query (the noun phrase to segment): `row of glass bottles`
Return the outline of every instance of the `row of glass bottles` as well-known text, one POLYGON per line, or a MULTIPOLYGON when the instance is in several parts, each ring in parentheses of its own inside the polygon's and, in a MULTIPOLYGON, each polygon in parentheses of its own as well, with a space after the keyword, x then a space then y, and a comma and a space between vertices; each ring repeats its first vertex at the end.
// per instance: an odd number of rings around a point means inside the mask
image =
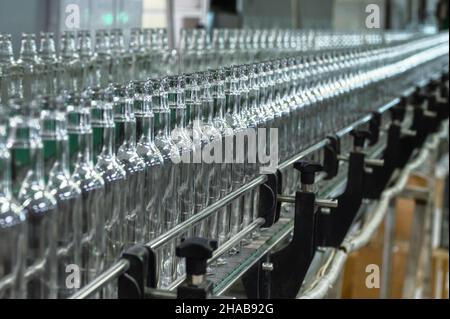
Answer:
MULTIPOLYGON (((29 104, 18 91, 2 111, 0 155, 3 170, 1 196, 6 212, 2 213, 1 254, 9 257, 1 260, 0 297, 65 298, 76 290, 76 285, 67 281, 68 265, 80 266, 81 286, 85 285, 116 260, 127 246, 152 240, 259 175, 261 160, 278 146, 277 162, 282 161, 370 111, 390 96, 379 94, 388 85, 395 94, 422 75, 446 65, 445 56, 448 52, 448 40, 441 36, 382 48, 305 54, 262 62, 143 81, 139 80, 124 84, 109 84, 106 88, 92 87, 80 94, 68 91, 58 98, 43 95, 29 104), (228 163, 224 158, 238 159, 238 147, 254 145, 260 139, 268 143, 253 156, 245 151, 241 162, 228 163), (263 129, 278 128, 278 137, 265 130, 257 131, 254 141, 251 135, 255 128, 263 129), (204 160, 206 155, 219 158, 218 162, 204 160), (12 161, 12 184, 7 173, 12 161), (233 146, 231 155, 226 142, 233 146), (12 246, 16 254, 10 255, 12 246)), ((252 221, 256 215, 257 191, 242 196, 180 236, 193 235, 219 239, 219 244, 223 244, 252 221)), ((166 287, 184 273, 183 265, 175 258, 174 249, 179 238, 164 245, 159 252, 159 287, 166 287)), ((286 182, 287 192, 295 191, 295 178, 286 182)), ((102 294, 106 297, 114 297, 115 287, 108 287, 102 294)), ((230 253, 236 253, 240 248, 238 244, 230 253)))
POLYGON ((66 91, 80 92, 89 87, 106 87, 112 80, 123 84, 131 80, 146 79, 150 74, 155 77, 163 76, 170 72, 177 71, 177 65, 170 57, 165 29, 132 29, 128 48, 124 43, 124 35, 121 29, 108 30, 98 30, 95 35, 95 47, 89 31, 65 31, 61 36, 59 56, 56 52, 56 46, 53 33, 41 33, 39 49, 36 44, 36 38, 34 34, 23 34, 19 59, 14 59, 10 35, 0 35, 0 70, 1 74, 0 89, 0 99, 5 103, 22 92, 25 100, 29 102, 39 95, 58 95, 66 91), (173 68, 166 69, 168 63, 173 63, 173 68))
POLYGON ((191 72, 230 65, 268 60, 279 56, 289 56, 298 52, 306 52, 326 50, 334 50, 354 48, 365 48, 383 45, 389 45, 420 37, 420 35, 410 32, 386 32, 380 33, 376 32, 364 33, 341 33, 312 30, 270 29, 235 29, 221 28, 208 32, 204 29, 181 29, 179 48, 181 59, 181 67, 184 72, 191 72))

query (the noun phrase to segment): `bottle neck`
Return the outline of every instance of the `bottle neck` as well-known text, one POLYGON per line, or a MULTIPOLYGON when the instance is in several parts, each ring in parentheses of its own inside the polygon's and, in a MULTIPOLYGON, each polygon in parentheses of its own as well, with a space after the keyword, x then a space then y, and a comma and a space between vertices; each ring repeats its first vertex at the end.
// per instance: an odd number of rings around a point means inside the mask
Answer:
POLYGON ((39 135, 39 122, 36 118, 29 116, 22 116, 18 115, 13 117, 10 121, 10 125, 8 145, 9 145, 13 170, 12 186, 15 197, 19 195, 19 191, 24 181, 26 180, 28 185, 35 185, 44 186, 43 155, 42 141, 39 135))
POLYGON ((224 117, 225 99, 226 101, 225 95, 224 86, 222 82, 217 82, 212 85, 213 105, 214 103, 213 110, 213 117, 217 119, 222 120, 224 117))
POLYGON ((68 152, 68 136, 65 127, 65 119, 64 114, 48 111, 43 111, 41 118, 41 137, 43 142, 44 152, 45 168, 44 166, 46 180, 50 173, 50 171, 55 169, 60 173, 66 174, 69 173, 68 152))
POLYGON ((150 101, 149 101, 144 98, 135 99, 134 104, 134 109, 136 120, 136 141, 140 141, 140 142, 145 144, 149 144, 154 142, 154 115, 151 109, 150 101))
POLYGON ((89 110, 84 107, 74 107, 70 106, 66 115, 67 117, 69 141, 70 165, 71 163, 72 172, 75 165, 86 165, 93 166, 92 155, 92 130, 89 110))
POLYGON ((170 120, 171 124, 170 128, 171 130, 180 129, 186 129, 186 107, 184 99, 184 91, 174 89, 174 90, 168 92, 168 104, 170 111, 170 120))
POLYGON ((133 110, 133 99, 120 97, 115 99, 114 103, 114 112, 115 132, 116 136, 115 145, 116 149, 125 146, 131 148, 135 148, 136 144, 136 121, 135 116, 133 110))
POLYGON ((211 85, 208 83, 204 83, 202 86, 201 102, 202 114, 202 122, 206 124, 212 124, 212 122, 214 111, 214 102, 211 85))
POLYGON ((113 113, 113 106, 109 103, 98 100, 91 101, 91 122, 93 133, 93 138, 94 162, 97 162, 97 157, 99 156, 106 157, 110 158, 115 156, 115 151, 114 128, 115 127, 113 113))
POLYGON ((225 94, 226 98, 226 113, 229 114, 236 114, 236 115, 240 113, 240 106, 239 99, 238 82, 233 79, 231 79, 226 82, 225 94))
POLYGON ((89 34, 83 34, 80 39, 79 42, 79 47, 78 51, 81 58, 88 58, 92 57, 93 53, 92 47, 92 43, 91 38, 89 34))
POLYGON ((42 36, 40 43, 40 48, 39 52, 42 59, 49 60, 56 60, 57 58, 54 39, 51 35, 44 35, 46 36, 42 36))
POLYGON ((0 63, 11 64, 15 63, 14 62, 14 58, 13 54, 12 43, 10 38, 1 38, 0 36, 0 63))
POLYGON ((20 54, 20 60, 25 61, 36 61, 37 59, 37 55, 36 42, 34 38, 29 36, 26 37, 22 39, 20 54))

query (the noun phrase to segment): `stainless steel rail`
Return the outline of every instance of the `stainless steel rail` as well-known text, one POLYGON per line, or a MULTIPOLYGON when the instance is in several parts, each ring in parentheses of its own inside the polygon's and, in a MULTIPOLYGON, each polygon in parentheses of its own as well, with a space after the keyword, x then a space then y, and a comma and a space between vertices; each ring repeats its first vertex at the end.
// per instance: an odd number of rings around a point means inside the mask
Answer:
POLYGON ((68 299, 85 299, 91 296, 97 292, 103 287, 113 280, 120 276, 122 274, 126 272, 130 266, 128 261, 124 259, 121 259, 113 265, 94 280, 89 283, 76 293, 68 299))
POLYGON ((232 192, 216 202, 206 208, 199 213, 193 216, 187 220, 179 224, 167 232, 155 239, 145 245, 152 249, 156 249, 160 247, 166 243, 170 240, 175 238, 194 225, 200 221, 205 219, 213 213, 226 206, 236 199, 250 190, 264 183, 267 179, 267 175, 262 175, 249 183, 232 192))

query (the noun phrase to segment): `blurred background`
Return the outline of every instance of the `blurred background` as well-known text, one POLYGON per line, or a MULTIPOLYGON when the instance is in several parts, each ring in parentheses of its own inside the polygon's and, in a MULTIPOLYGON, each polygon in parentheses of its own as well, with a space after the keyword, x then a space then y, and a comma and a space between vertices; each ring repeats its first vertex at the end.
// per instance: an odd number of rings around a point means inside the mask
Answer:
POLYGON ((0 5, 0 33, 12 33, 15 53, 20 43, 21 32, 36 33, 43 31, 51 31, 57 34, 66 29, 66 18, 71 13, 66 11, 69 5, 78 5, 80 16, 80 29, 118 28, 127 29, 134 27, 164 27, 168 28, 170 45, 176 47, 181 27, 210 27, 291 28, 316 29, 343 31, 360 31, 365 28, 365 20, 368 14, 364 11, 369 4, 379 5, 381 28, 395 30, 405 29, 434 31, 448 27, 448 0, 275 0, 102 0, 1 0, 0 5))

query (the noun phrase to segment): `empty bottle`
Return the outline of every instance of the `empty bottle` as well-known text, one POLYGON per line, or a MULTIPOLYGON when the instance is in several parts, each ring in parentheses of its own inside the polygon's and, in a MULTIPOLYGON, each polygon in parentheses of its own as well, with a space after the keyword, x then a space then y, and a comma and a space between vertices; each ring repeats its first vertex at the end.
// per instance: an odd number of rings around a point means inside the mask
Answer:
POLYGON ((112 92, 113 99, 112 101, 113 105, 115 128, 115 144, 117 160, 119 161, 126 172, 127 176, 127 184, 125 194, 125 218, 123 226, 125 245, 133 244, 144 241, 144 202, 143 204, 145 181, 145 163, 141 157, 136 153, 136 121, 133 109, 134 97, 134 93, 132 85, 123 86, 116 84, 112 84, 108 89, 112 92))
POLYGON ((0 105, 0 299, 7 299, 26 298, 26 290, 24 278, 25 268, 25 262, 27 250, 27 233, 26 212, 18 202, 12 197, 11 182, 11 159, 9 150, 6 143, 8 124, 6 111, 2 105, 0 105))
MULTIPOLYGON (((84 93, 86 98, 90 103, 90 111, 93 136, 93 154, 95 166, 95 170, 100 174, 105 183, 104 200, 102 208, 105 213, 104 218, 105 254, 104 258, 105 268, 109 267, 119 258, 124 246, 123 226, 125 222, 125 201, 126 173, 121 164, 117 159, 115 153, 115 138, 114 131, 115 127, 113 111, 112 96, 106 98, 102 90, 98 88, 90 88, 84 93)), ((105 290, 104 295, 105 298, 111 298, 115 296, 116 288, 112 285, 105 290)))
POLYGON ((83 286, 97 276, 104 268, 105 239, 104 228, 105 221, 104 198, 104 181, 100 174, 95 170, 92 157, 93 156, 92 145, 92 131, 89 106, 87 101, 81 101, 77 95, 65 95, 67 128, 69 137, 69 141, 70 167, 73 179, 81 190, 82 196, 82 206, 81 229, 82 236, 81 243, 81 285, 83 286))
POLYGON ((9 129, 8 148, 10 149, 12 162, 13 194, 26 209, 27 213, 28 236, 26 265, 26 283, 27 297, 35 299, 57 298, 57 257, 56 253, 57 243, 55 239, 58 235, 57 231, 58 215, 55 198, 46 190, 44 178, 43 147, 40 132, 38 104, 34 103, 29 104, 20 99, 10 100, 11 111, 9 129))
POLYGON ((58 299, 64 299, 76 292, 76 283, 68 285, 67 275, 75 270, 71 267, 81 267, 81 217, 82 210, 81 195, 81 191, 77 184, 71 179, 68 162, 69 158, 68 139, 63 100, 45 96, 40 99, 40 107, 41 111, 40 120, 40 124, 41 128, 40 132, 43 143, 45 168, 46 190, 57 200, 57 207, 58 211, 56 219, 57 223, 57 236, 56 240, 57 246, 58 299))
POLYGON ((42 86, 42 76, 43 66, 42 62, 39 58, 37 52, 35 35, 23 33, 22 37, 20 55, 17 63, 21 68, 22 74, 19 75, 22 77, 23 93, 23 97, 25 101, 29 103, 36 97, 40 94, 42 86))

